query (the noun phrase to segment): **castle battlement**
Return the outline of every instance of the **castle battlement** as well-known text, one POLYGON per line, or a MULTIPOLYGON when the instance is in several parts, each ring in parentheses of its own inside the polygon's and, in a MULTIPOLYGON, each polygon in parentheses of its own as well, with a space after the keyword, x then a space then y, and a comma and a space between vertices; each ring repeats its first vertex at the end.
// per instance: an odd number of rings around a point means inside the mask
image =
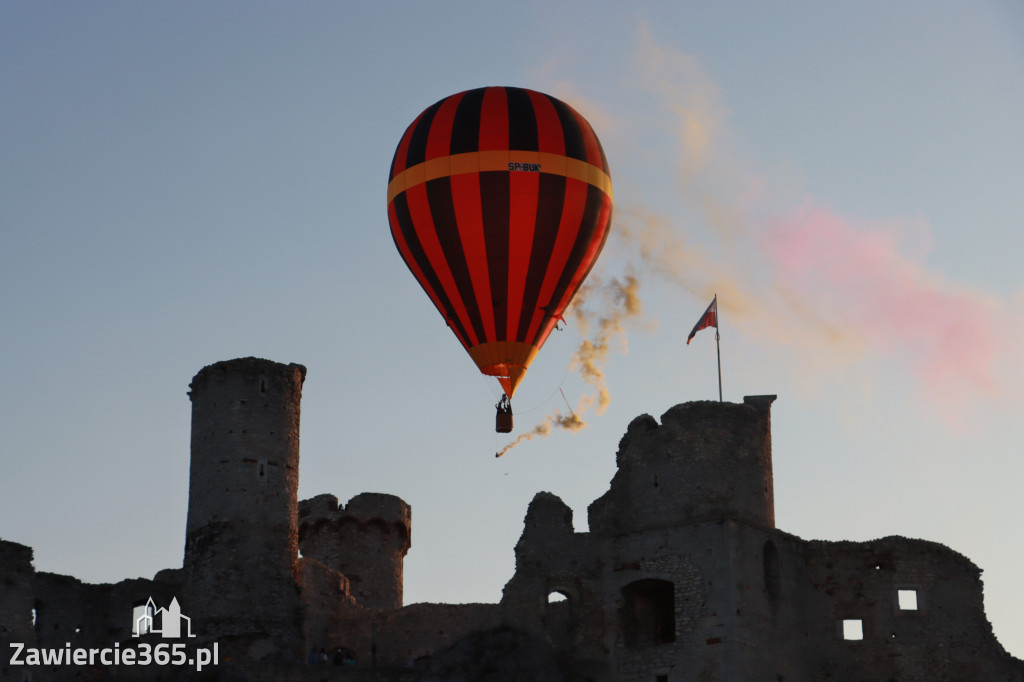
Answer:
POLYGON ((323 494, 299 502, 298 510, 300 542, 305 533, 315 532, 324 525, 338 526, 345 523, 352 523, 362 528, 366 528, 371 524, 378 524, 404 537, 407 545, 411 540, 411 507, 399 497, 382 493, 362 493, 350 499, 346 505, 339 505, 337 498, 330 494, 323 494))
POLYGON ((618 468, 607 493, 589 506, 588 518, 591 531, 604 535, 614 535, 646 529, 677 525, 708 517, 731 516, 774 528, 774 502, 771 439, 770 408, 776 396, 747 396, 742 403, 700 401, 676 405, 664 413, 660 424, 648 414, 633 419, 621 441, 616 458, 618 468))
POLYGON ((324 494, 299 503, 299 547, 303 557, 311 558, 347 577, 352 595, 360 605, 373 608, 397 608, 402 606, 404 557, 411 546, 411 507, 397 496, 378 493, 363 493, 353 497, 345 506, 339 506, 336 496, 324 494))

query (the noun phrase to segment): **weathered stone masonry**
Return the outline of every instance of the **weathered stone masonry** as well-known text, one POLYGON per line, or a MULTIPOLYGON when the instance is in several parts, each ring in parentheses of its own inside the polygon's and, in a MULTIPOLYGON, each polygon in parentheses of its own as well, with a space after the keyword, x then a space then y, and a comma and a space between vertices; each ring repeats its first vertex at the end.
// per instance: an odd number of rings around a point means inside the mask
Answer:
POLYGON ((679 680, 1024 680, 1024 663, 1009 656, 994 638, 983 611, 979 570, 967 559, 939 544, 893 537, 864 543, 808 542, 774 528, 769 407, 775 396, 754 396, 739 404, 705 402, 677 405, 664 414, 660 424, 646 414, 634 420, 619 445, 617 470, 608 492, 589 507, 589 533, 573 533, 570 509, 549 493, 537 494, 527 514, 526 527, 516 550, 516 573, 505 589, 502 605, 506 620, 555 646, 567 679, 664 682, 679 680), (559 603, 545 600, 552 589, 568 597, 559 603), (859 624, 863 637, 850 639, 859 624), (908 608, 912 593, 917 609, 908 608))
MULTIPOLYGON (((645 414, 633 420, 618 447, 616 473, 607 492, 589 506, 587 533, 574 531, 572 510, 551 492, 538 493, 527 509, 523 533, 515 548, 516 568, 498 604, 403 604, 403 561, 411 545, 411 508, 397 496, 363 492, 342 505, 332 494, 297 501, 299 410, 305 368, 246 357, 204 367, 190 383, 193 414, 189 501, 183 569, 163 570, 154 577, 100 586, 33 570, 31 548, 0 540, 0 645, 15 641, 39 647, 130 645, 132 611, 151 598, 161 607, 178 597, 203 643, 217 642, 228 660, 201 678, 243 680, 473 680, 549 682, 820 681, 1024 681, 1024 664, 1002 650, 984 614, 980 570, 966 558, 937 543, 894 537, 860 543, 806 541, 775 528, 770 413, 773 396, 749 396, 741 403, 694 402, 674 406, 658 421, 645 414), (357 668, 307 666, 303 661, 310 648, 333 650, 340 645, 357 658, 357 668)), ((6 668, 0 669, 0 680, 192 679, 196 674, 184 669, 6 668)))
POLYGON ((251 659, 300 650, 301 615, 299 610, 297 508, 300 398, 307 369, 298 364, 285 365, 248 358, 219 363, 203 368, 191 381, 192 423, 189 499, 184 560, 183 608, 195 615, 196 631, 217 637, 230 652, 251 659))

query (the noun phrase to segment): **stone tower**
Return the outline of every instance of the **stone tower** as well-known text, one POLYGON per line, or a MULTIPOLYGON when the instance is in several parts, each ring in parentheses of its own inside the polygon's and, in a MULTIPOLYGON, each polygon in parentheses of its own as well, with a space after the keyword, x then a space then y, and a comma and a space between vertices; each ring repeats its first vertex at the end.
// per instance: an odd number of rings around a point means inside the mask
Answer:
POLYGON ((770 408, 776 396, 746 396, 742 404, 706 401, 678 404, 663 415, 661 426, 648 414, 634 419, 621 442, 617 458, 618 469, 609 492, 590 506, 590 527, 611 534, 682 524, 723 515, 733 516, 771 528, 775 526, 771 441, 770 408))
POLYGON ((298 556, 297 505, 300 399, 306 368, 297 364, 287 365, 250 357, 221 362, 203 368, 190 383, 192 408, 191 458, 183 588, 185 601, 182 611, 193 618, 193 630, 202 637, 216 639, 224 652, 252 659, 283 657, 292 658, 299 653, 299 602, 296 578, 298 556))
POLYGON ((314 559, 343 574, 348 578, 352 595, 360 605, 372 608, 389 609, 400 608, 403 604, 403 573, 404 557, 410 547, 411 511, 409 505, 396 496, 377 493, 361 493, 339 508, 337 497, 327 494, 302 501, 299 506, 299 541, 303 557, 314 559))

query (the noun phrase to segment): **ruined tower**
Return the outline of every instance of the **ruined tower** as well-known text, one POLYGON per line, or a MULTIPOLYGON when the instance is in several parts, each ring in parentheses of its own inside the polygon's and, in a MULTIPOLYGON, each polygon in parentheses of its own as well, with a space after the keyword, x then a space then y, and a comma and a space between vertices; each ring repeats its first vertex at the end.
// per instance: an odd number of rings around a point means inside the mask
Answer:
POLYGON ((215 363, 202 369, 191 382, 192 421, 189 496, 184 564, 184 606, 200 636, 217 640, 224 651, 248 658, 292 657, 298 653, 300 613, 296 577, 298 555, 297 504, 300 399, 306 368, 297 364, 282 364, 251 357, 215 363))
POLYGON ((505 588, 502 605, 506 621, 551 643, 572 669, 595 679, 699 679, 732 680, 753 679, 742 664, 761 659, 742 649, 747 617, 759 623, 768 620, 780 589, 775 533, 770 424, 770 407, 776 396, 747 396, 742 404, 705 401, 678 404, 662 415, 661 422, 646 414, 633 420, 620 443, 616 459, 618 467, 608 491, 588 507, 589 533, 574 533, 571 510, 555 495, 539 493, 530 504, 522 537, 516 547, 516 574, 505 588), (695 677, 674 677, 672 670, 703 671, 695 677), (758 601, 746 601, 756 584, 758 601))
POLYGON ((403 606, 403 571, 404 557, 410 547, 411 511, 409 505, 396 496, 377 493, 361 493, 339 508, 337 497, 327 494, 303 501, 299 505, 299 542, 303 557, 315 559, 348 577, 352 595, 360 605, 372 608, 393 609, 403 606))
POLYGON ((651 416, 643 415, 633 420, 621 442, 617 457, 618 469, 609 492, 590 506, 590 528, 609 534, 675 525, 726 515, 769 527, 775 527, 771 442, 770 407, 776 396, 746 396, 742 404, 705 401, 676 405, 663 416, 661 425, 651 416))

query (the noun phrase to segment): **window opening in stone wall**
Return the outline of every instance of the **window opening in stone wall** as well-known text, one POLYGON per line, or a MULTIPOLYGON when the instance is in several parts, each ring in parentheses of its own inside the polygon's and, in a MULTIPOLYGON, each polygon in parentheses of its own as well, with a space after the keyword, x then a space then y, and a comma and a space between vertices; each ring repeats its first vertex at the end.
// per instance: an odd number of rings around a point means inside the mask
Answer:
POLYGON ((860 619, 844 619, 842 622, 842 635, 844 640, 853 641, 863 640, 863 621, 860 619))
POLYGON ((141 604, 133 607, 132 618, 132 635, 135 636, 145 635, 151 632, 153 624, 154 611, 153 607, 148 604, 141 604))
POLYGON ((547 595, 547 605, 544 617, 544 626, 550 642, 557 648, 571 646, 574 639, 575 628, 572 599, 564 592, 553 590, 547 595))
POLYGON ((622 589, 624 604, 622 612, 622 626, 625 644, 630 647, 675 642, 675 618, 674 585, 669 581, 654 579, 644 579, 631 583, 622 589))
POLYGON ((774 598, 779 596, 781 584, 778 552, 774 542, 768 540, 763 547, 763 561, 764 581, 765 589, 769 596, 774 598))
POLYGON ((919 609, 917 590, 913 589, 897 589, 897 599, 898 609, 906 611, 915 611, 919 609))
POLYGON ((655 682, 668 682, 668 675, 656 675, 655 680, 655 682))
POLYGON ((265 379, 261 378, 260 377, 259 386, 260 393, 266 393, 267 391, 265 379))

